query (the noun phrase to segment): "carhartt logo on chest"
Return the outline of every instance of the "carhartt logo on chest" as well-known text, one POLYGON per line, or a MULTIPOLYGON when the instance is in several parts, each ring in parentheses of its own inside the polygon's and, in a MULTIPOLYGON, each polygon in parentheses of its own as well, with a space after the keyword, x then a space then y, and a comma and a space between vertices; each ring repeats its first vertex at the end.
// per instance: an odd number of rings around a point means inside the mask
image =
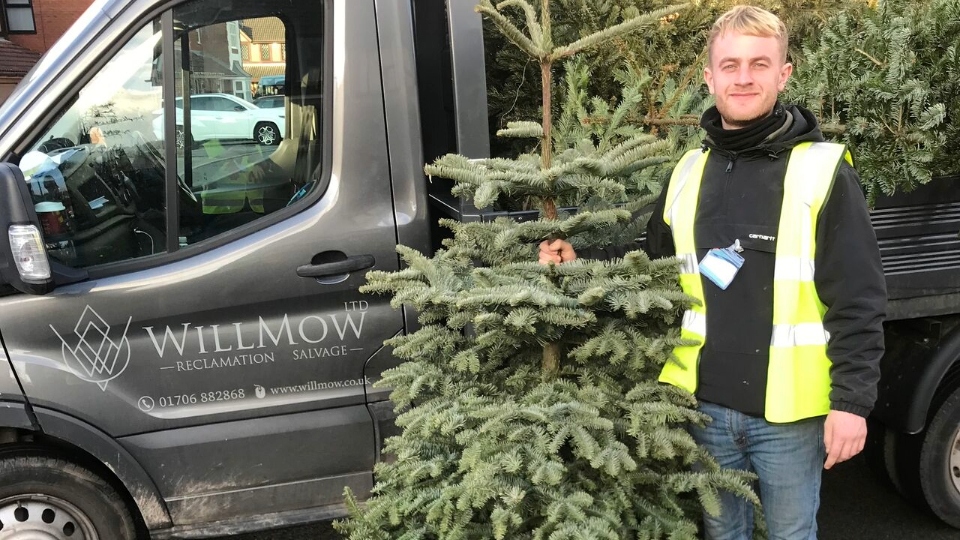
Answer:
POLYGON ((767 235, 757 234, 752 233, 748 235, 749 238, 754 239, 762 240, 771 242, 776 240, 776 237, 767 235))

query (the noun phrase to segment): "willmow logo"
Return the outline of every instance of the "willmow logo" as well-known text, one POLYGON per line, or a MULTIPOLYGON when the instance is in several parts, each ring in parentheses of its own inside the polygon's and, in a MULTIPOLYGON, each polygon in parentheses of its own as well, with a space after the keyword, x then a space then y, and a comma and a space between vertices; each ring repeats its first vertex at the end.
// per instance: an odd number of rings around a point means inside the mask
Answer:
POLYGON ((88 305, 83 312, 74 329, 75 338, 65 339, 51 324, 50 327, 62 342, 62 352, 64 361, 68 368, 80 378, 97 384, 104 392, 109 381, 119 376, 128 366, 131 354, 131 347, 126 335, 132 320, 132 315, 128 320, 121 335, 111 337, 111 326, 92 308, 88 305))
POLYGON ((292 319, 288 314, 267 320, 260 316, 255 321, 200 325, 184 322, 179 327, 167 325, 156 329, 152 326, 143 327, 159 358, 169 364, 159 369, 181 372, 251 366, 267 366, 276 362, 278 352, 282 359, 309 360, 347 356, 351 352, 363 349, 350 347, 353 341, 361 339, 367 308, 365 300, 345 304, 345 311, 304 316, 292 319))

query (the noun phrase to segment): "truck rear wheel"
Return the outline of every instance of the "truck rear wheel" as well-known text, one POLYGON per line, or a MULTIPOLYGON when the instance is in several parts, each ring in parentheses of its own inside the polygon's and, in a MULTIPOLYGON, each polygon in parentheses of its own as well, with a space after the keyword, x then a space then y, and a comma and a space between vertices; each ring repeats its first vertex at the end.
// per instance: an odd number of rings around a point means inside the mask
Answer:
POLYGON ((47 538, 61 540, 135 540, 136 536, 134 522, 128 509, 119 495, 107 482, 89 470, 67 461, 45 456, 7 457, 0 459, 0 540, 47 538))
POLYGON ((887 428, 884 435, 882 451, 884 466, 889 480, 900 494, 908 501, 920 509, 928 510, 919 480, 919 459, 924 433, 913 435, 898 432, 887 428))
POLYGON ((887 443, 889 437, 895 437, 894 433, 888 433, 887 427, 877 420, 868 416, 867 421, 868 428, 867 437, 863 453, 865 461, 871 471, 881 483, 895 489, 894 481, 897 480, 888 472, 885 451, 886 451, 887 443))
POLYGON ((925 434, 919 462, 920 481, 925 499, 930 508, 940 519, 954 527, 960 528, 960 388, 953 391, 936 413, 925 434))

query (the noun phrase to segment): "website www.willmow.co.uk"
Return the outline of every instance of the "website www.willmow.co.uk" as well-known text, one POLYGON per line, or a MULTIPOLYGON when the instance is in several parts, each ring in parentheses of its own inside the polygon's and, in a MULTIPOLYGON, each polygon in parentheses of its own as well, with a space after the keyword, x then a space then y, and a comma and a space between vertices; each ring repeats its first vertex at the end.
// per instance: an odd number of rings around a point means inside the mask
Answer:
POLYGON ((303 384, 269 388, 269 395, 276 395, 296 393, 330 389, 354 387, 372 385, 372 381, 367 377, 359 379, 353 379, 338 381, 329 381, 323 382, 317 381, 313 381, 303 384))

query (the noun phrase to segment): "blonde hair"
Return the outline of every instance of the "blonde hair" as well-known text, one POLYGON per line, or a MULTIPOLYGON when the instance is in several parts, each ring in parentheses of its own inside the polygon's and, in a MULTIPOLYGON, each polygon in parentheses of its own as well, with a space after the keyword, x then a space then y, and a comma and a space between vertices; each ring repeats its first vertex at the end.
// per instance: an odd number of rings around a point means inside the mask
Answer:
POLYGON ((715 22, 709 34, 707 43, 708 51, 708 60, 712 59, 712 46, 716 40, 728 32, 760 37, 773 37, 777 39, 781 49, 781 61, 786 62, 788 42, 788 32, 784 23, 773 13, 758 7, 742 5, 733 8, 721 15, 715 22))

